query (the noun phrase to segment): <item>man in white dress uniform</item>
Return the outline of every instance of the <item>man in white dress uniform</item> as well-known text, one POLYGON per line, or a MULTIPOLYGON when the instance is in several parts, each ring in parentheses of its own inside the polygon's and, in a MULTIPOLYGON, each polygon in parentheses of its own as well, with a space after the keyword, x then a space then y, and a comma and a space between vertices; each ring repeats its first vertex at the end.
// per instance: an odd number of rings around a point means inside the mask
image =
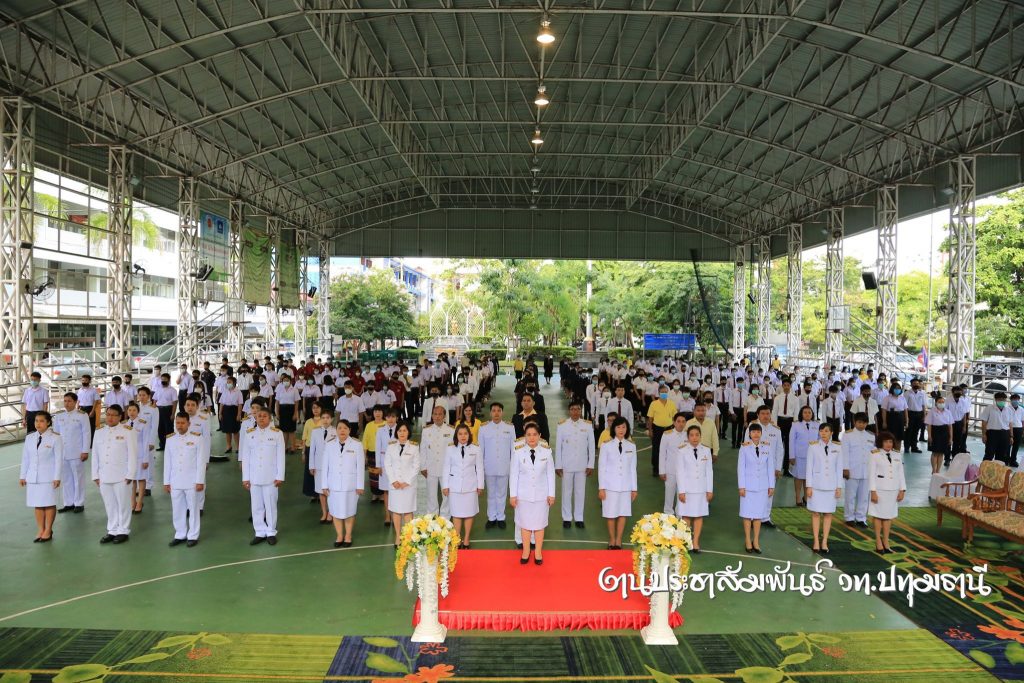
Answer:
POLYGON ((450 519, 450 508, 447 496, 440 492, 442 468, 447 447, 453 444, 454 428, 446 423, 447 410, 439 404, 432 409, 431 422, 423 428, 420 441, 420 453, 422 472, 426 478, 426 513, 437 514, 450 519), (440 503, 438 499, 439 491, 441 496, 440 503))
POLYGON ((174 537, 169 545, 173 547, 185 542, 188 547, 194 547, 198 542, 201 518, 197 501, 197 493, 205 488, 207 455, 201 437, 190 430, 190 419, 187 413, 179 413, 175 420, 175 433, 166 439, 163 478, 165 491, 171 495, 174 537))
POLYGON ((285 478, 285 443, 283 433, 272 424, 269 409, 261 408, 256 412, 256 427, 248 429, 246 435, 247 442, 242 461, 242 471, 243 486, 250 492, 253 523, 255 534, 249 545, 256 545, 265 541, 272 546, 277 543, 277 515, 278 489, 285 478))
POLYGON ((595 442, 593 426, 590 421, 582 419, 582 404, 574 400, 569 406, 569 418, 560 422, 556 434, 555 473, 563 479, 561 488, 563 528, 569 528, 574 520, 577 528, 584 528, 584 511, 586 478, 592 476, 595 465, 595 442))
POLYGON ((99 542, 119 544, 129 539, 132 508, 130 502, 131 484, 138 467, 138 440, 134 432, 121 423, 123 409, 118 406, 110 406, 105 413, 106 425, 96 431, 93 445, 92 478, 99 488, 107 513, 107 532, 99 542))

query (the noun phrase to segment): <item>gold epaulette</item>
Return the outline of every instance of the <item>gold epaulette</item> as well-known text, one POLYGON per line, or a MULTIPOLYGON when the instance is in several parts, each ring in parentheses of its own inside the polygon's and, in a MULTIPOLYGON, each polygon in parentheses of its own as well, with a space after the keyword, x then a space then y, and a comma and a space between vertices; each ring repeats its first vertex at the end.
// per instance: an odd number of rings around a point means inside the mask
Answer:
POLYGON ((190 434, 197 436, 202 436, 201 432, 187 432, 190 434))
POLYGON ((123 425, 125 429, 129 430, 133 430, 133 426, 131 425, 123 425))
POLYGON ((408 442, 409 444, 414 445, 418 445, 418 442, 410 439, 408 442))
POLYGON ((592 421, 590 420, 582 419, 582 421, 587 423, 588 424, 592 424, 592 421))
POLYGON ((248 429, 247 428, 247 433, 250 433, 256 430, 256 428, 255 426, 248 429))
POLYGON ((753 442, 751 441, 747 441, 740 444, 743 446, 753 445, 753 442))
POLYGON ((388 443, 388 445, 394 444, 398 443, 397 440, 398 439, 391 439, 388 443))
POLYGON ((880 453, 881 451, 882 450, 876 448, 871 450, 872 453, 880 453))
POLYGON ((206 414, 201 413, 197 416, 204 420, 208 419, 208 415, 206 414))
POLYGON ((808 446, 809 445, 816 445, 820 442, 817 440, 816 440, 809 442, 808 446))
POLYGON ((546 441, 542 439, 539 441, 539 445, 544 447, 546 448, 550 448, 549 444, 546 441))
POLYGON ((271 429, 273 431, 278 432, 282 431, 276 426, 272 426, 271 429))
POLYGON ((833 444, 837 444, 841 445, 841 442, 838 440, 833 439, 832 442, 833 444))
POLYGON ((525 447, 525 442, 517 441, 515 447, 513 447, 517 450, 521 449, 525 447))
POLYGON ((560 425, 568 421, 569 418, 566 418, 561 420, 557 423, 560 425))

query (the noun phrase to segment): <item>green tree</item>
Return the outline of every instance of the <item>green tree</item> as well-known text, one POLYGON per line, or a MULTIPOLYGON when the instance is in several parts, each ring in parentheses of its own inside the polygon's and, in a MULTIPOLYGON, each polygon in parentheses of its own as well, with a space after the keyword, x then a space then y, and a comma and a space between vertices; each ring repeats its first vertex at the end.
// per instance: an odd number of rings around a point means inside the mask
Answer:
POLYGON ((534 286, 538 269, 536 262, 515 259, 483 261, 480 265, 478 302, 487 317, 490 329, 496 329, 511 351, 517 339, 535 339, 540 333, 540 322, 537 314, 538 302, 534 286))
POLYGON ((976 274, 976 294, 978 302, 987 305, 987 309, 979 310, 975 319, 978 336, 976 345, 979 356, 984 350, 1018 349, 1024 346, 1024 189, 998 195, 1009 200, 1007 204, 978 206, 976 274))
POLYGON ((368 274, 353 274, 334 277, 330 284, 330 331, 348 340, 367 345, 374 341, 398 340, 414 338, 417 333, 412 309, 413 297, 397 283, 389 270, 378 270, 368 274))

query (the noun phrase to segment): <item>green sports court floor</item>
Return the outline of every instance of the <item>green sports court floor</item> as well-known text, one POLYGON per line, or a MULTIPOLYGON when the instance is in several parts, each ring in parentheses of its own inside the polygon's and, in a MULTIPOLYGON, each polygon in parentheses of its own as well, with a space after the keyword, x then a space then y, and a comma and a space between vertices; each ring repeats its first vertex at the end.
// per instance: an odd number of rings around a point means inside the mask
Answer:
MULTIPOLYGON (((453 633, 441 648, 417 648, 408 643, 414 597, 394 575, 391 531, 383 526, 383 507, 364 502, 357 517, 354 548, 333 550, 333 528, 317 524, 319 510, 301 495, 301 461, 291 454, 281 498, 278 545, 250 547, 249 506, 236 463, 210 464, 207 508, 198 547, 166 547, 172 536, 169 501, 160 489, 147 499, 144 514, 133 517, 131 542, 120 546, 98 544, 106 523, 98 492, 91 486, 84 515, 59 515, 52 544, 32 544, 36 526, 17 481, 20 447, 0 448, 0 673, 0 682, 119 680, 369 680, 380 678, 415 680, 691 680, 916 680, 951 675, 955 681, 988 679, 987 669, 1004 678, 1024 677, 1012 619, 1024 619, 1024 604, 1013 604, 1024 591, 1016 551, 982 536, 976 545, 993 544, 987 553, 1002 569, 1001 601, 976 611, 969 601, 952 612, 933 602, 919 614, 896 599, 841 591, 833 571, 824 591, 807 598, 791 593, 717 592, 686 595, 679 647, 645 648, 636 633, 453 633), (999 632, 983 636, 971 620, 999 632), (946 613, 958 615, 955 626, 944 623, 946 613), (989 640, 968 643, 963 633, 989 640)), ((741 573, 764 572, 791 561, 794 573, 810 573, 817 559, 800 535, 810 523, 803 509, 779 511, 780 529, 762 532, 763 556, 746 555, 738 516, 734 451, 726 447, 716 466, 716 497, 691 572, 714 572, 742 565, 741 573)), ((593 481, 588 489, 587 529, 562 529, 556 502, 546 546, 550 552, 607 545, 593 481)), ((905 515, 915 543, 937 556, 960 551, 957 528, 934 528, 934 513, 919 509, 905 515)), ((886 561, 853 545, 854 538, 838 527, 831 558, 840 571, 878 571, 886 561)), ((640 496, 633 510, 645 512, 661 510, 663 487, 646 466, 650 443, 641 435, 640 496)), ((908 467, 912 505, 926 506, 927 462, 921 455, 908 467)), ((474 532, 474 547, 513 548, 513 528, 485 530, 481 523, 474 532)), ((544 390, 551 430, 567 411, 554 383, 544 390)), ((493 398, 512 405, 511 378, 502 378, 493 398)), ((792 484, 784 479, 775 505, 792 506, 792 484)), ((980 559, 959 554, 963 567, 980 559)))

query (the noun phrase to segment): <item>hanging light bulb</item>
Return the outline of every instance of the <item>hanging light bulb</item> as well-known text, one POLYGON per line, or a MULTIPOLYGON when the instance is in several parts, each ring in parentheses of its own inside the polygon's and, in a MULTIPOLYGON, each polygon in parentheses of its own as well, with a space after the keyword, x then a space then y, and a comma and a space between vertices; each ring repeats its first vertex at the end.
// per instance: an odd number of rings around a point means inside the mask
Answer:
POLYGON ((542 84, 538 85, 537 93, 535 99, 535 105, 540 106, 545 106, 551 102, 546 94, 546 87, 542 84))
POLYGON ((534 194, 538 194, 540 191, 539 186, 535 185, 532 185, 530 189, 531 193, 534 194))
POLYGON ((544 141, 541 135, 540 127, 536 127, 531 143, 535 145, 541 145, 544 141))
POLYGON ((555 41, 555 37, 551 31, 549 18, 545 15, 541 23, 541 27, 536 39, 540 44, 547 45, 552 43, 555 41))

